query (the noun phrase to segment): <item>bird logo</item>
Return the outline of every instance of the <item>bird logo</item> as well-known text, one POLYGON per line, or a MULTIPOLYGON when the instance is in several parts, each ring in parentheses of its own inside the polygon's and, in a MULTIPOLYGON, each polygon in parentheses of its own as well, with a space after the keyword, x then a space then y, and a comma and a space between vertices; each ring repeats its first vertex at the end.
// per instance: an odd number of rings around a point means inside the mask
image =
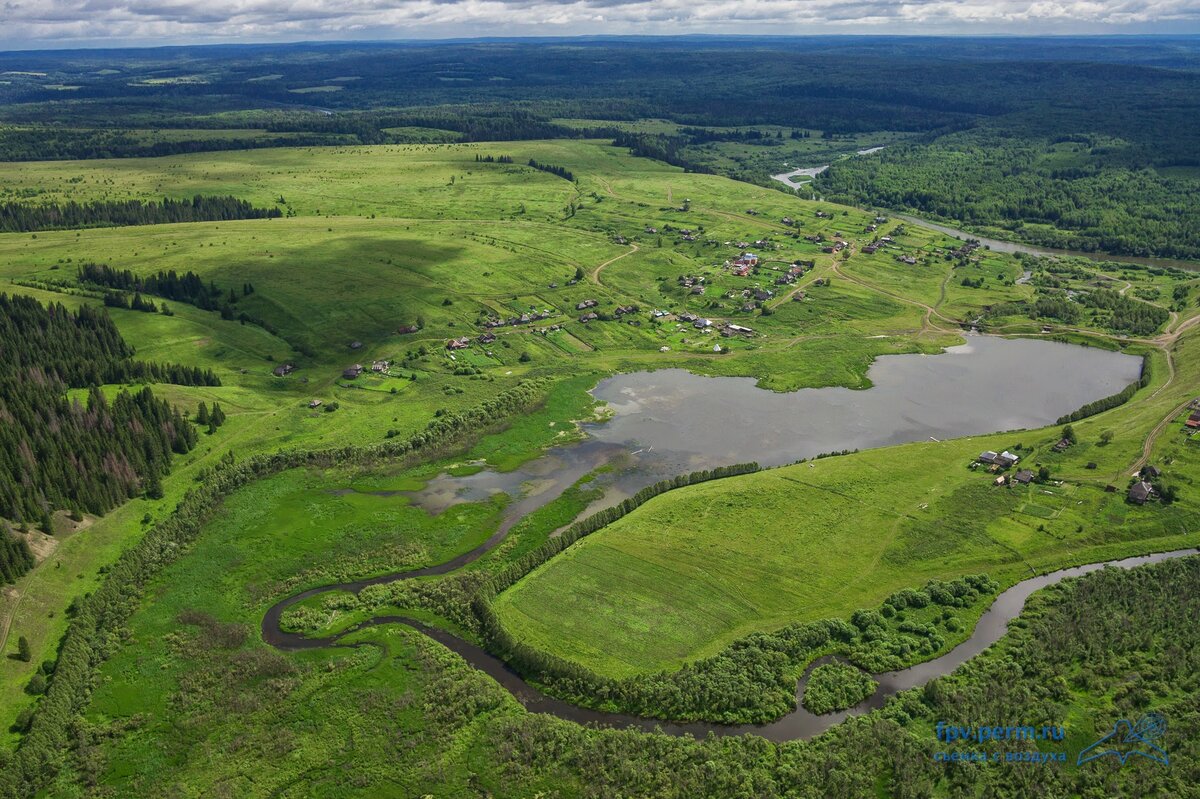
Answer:
POLYGON ((1167 720, 1162 715, 1156 712, 1144 714, 1135 724, 1125 719, 1118 720, 1111 731, 1081 751, 1077 759, 1077 765, 1110 756, 1115 757, 1122 767, 1131 756, 1141 756, 1168 766, 1169 760, 1166 751, 1154 742, 1165 734, 1167 727, 1167 720))

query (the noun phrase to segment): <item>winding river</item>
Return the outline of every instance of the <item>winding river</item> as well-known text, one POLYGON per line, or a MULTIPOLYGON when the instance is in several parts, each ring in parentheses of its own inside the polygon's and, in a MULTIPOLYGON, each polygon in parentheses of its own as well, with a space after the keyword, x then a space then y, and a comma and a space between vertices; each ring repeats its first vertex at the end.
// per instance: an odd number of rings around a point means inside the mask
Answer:
MULTIPOLYGON (((592 479, 604 494, 587 512, 616 503, 645 486, 676 474, 754 459, 764 466, 777 466, 833 450, 854 449, 1044 426, 1086 403, 1116 392, 1140 376, 1141 359, 1109 351, 1039 340, 967 336, 966 343, 938 355, 890 355, 877 358, 868 370, 869 389, 820 388, 780 394, 757 388, 751 378, 706 378, 676 369, 618 375, 601 381, 592 393, 614 412, 609 422, 584 424, 585 440, 553 448, 514 471, 503 473, 488 469, 466 476, 439 475, 409 497, 413 503, 433 513, 501 491, 512 497, 496 530, 481 546, 438 565, 306 590, 278 602, 262 618, 264 641, 285 651, 326 647, 364 626, 402 622, 437 640, 498 681, 531 711, 550 713, 576 722, 638 727, 682 735, 754 733, 776 741, 810 738, 850 715, 880 707, 888 696, 947 673, 997 640, 1033 590, 1108 565, 1127 567, 1195 553, 1187 550, 1067 569, 1022 581, 1001 594, 979 622, 970 638, 942 657, 899 671, 876 675, 876 694, 851 710, 817 717, 800 707, 772 724, 735 726, 702 723, 676 724, 581 708, 540 693, 493 655, 448 633, 405 618, 381 615, 335 637, 309 638, 280 629, 281 614, 300 601, 331 591, 360 592, 365 586, 451 572, 481 557, 503 540, 515 522, 559 496, 568 487, 603 466, 611 467, 592 479)), ((814 662, 798 684, 801 695, 814 662)))
POLYGON ((752 734, 777 742, 807 740, 850 717, 882 708, 887 699, 898 692, 922 686, 938 677, 946 675, 1002 638, 1010 621, 1019 615, 1030 595, 1042 588, 1107 567, 1128 568, 1199 554, 1200 550, 1186 549, 1096 563, 1058 570, 1021 581, 1001 593, 980 619, 971 637, 942 656, 901 670, 872 675, 878 685, 873 695, 848 710, 816 716, 799 703, 813 668, 834 658, 826 657, 810 662, 798 684, 796 709, 777 720, 763 725, 725 725, 705 722, 675 723, 584 708, 541 693, 501 660, 481 648, 436 628, 399 616, 378 616, 335 637, 312 639, 279 631, 277 605, 263 621, 263 634, 268 643, 286 651, 335 645, 340 639, 366 627, 399 622, 418 630, 462 656, 468 663, 492 677, 531 712, 545 713, 578 723, 656 731, 672 735, 702 738, 711 733, 722 736, 752 734))

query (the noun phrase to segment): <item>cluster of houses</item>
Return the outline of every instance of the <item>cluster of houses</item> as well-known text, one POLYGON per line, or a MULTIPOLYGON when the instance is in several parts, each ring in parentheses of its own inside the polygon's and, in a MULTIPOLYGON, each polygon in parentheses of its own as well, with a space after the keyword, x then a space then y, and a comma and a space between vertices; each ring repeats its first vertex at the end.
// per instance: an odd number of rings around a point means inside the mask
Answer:
POLYGON ((863 246, 862 251, 866 254, 873 254, 881 248, 894 242, 892 236, 884 236, 874 240, 870 243, 863 246))
POLYGON ((981 453, 976 460, 979 463, 987 465, 992 470, 1003 470, 1013 467, 1020 459, 1020 457, 1006 450, 1000 453, 988 450, 981 453))
MULTIPOLYGON (((361 375, 367 369, 361 364, 354 364, 342 370, 344 379, 355 379, 361 375)), ((372 362, 369 370, 375 373, 386 373, 390 367, 390 363, 386 360, 377 360, 372 362)), ((316 407, 313 404, 309 407, 316 407)))
POLYGON ((836 238, 834 241, 826 245, 822 249, 823 252, 828 254, 841 252, 849 247, 849 243, 840 238, 836 238))
POLYGON ((697 237, 694 230, 688 229, 679 229, 679 233, 683 241, 692 242, 696 241, 697 237))
POLYGON ((446 349, 451 351, 469 348, 471 341, 469 337, 463 336, 464 337, 453 338, 447 341, 446 345, 446 349))
POLYGON ((980 248, 979 242, 971 240, 966 242, 956 249, 949 251, 949 254, 957 258, 967 258, 976 250, 980 248))
POLYGON ((703 295, 705 292, 705 285, 706 279, 702 276, 682 275, 677 278, 677 283, 681 286, 688 289, 690 294, 697 295, 703 295))
POLYGON ((743 252, 737 259, 729 264, 732 268, 735 276, 743 277, 748 276, 751 272, 759 263, 759 258, 755 253, 749 252, 743 252))
POLYGON ((525 313, 518 316, 511 317, 506 319, 492 318, 483 323, 483 327, 491 329, 507 326, 512 326, 530 323, 547 319, 554 315, 553 311, 549 309, 542 309, 544 310, 525 313))
POLYGON ((1192 402, 1188 407, 1193 411, 1185 421, 1185 429, 1193 430, 1200 429, 1200 398, 1192 402))

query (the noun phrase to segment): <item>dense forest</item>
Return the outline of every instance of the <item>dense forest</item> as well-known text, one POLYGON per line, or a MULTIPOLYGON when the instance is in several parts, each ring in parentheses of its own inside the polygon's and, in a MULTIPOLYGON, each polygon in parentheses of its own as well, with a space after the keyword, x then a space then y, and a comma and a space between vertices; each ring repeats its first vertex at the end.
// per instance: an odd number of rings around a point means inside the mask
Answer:
MULTIPOLYGON (((1152 137, 1140 142, 1089 133, 1070 135, 1071 127, 1054 138, 1028 132, 979 128, 936 138, 931 141, 893 146, 875 154, 838 160, 815 181, 815 188, 830 200, 913 211, 973 227, 1001 229, 1004 235, 1038 245, 1079 250, 1174 258, 1200 258, 1200 209, 1197 205, 1200 150, 1172 154, 1174 147, 1160 148, 1152 137)), ((1084 131, 1094 126, 1078 121, 1084 131)))
POLYGON ((102 514, 137 493, 161 494, 160 478, 170 469, 171 455, 189 452, 197 435, 191 423, 147 387, 135 392, 121 391, 110 400, 98 385, 139 380, 172 382, 191 385, 218 385, 213 372, 192 367, 137 362, 105 312, 85 306, 75 313, 56 303, 46 308, 31 297, 0 295, 0 421, 0 515, 22 525, 34 523, 51 532, 50 512, 59 509, 102 514), (86 398, 68 396, 67 389, 89 389, 86 398))
POLYGON ((23 232, 54 229, 72 229, 76 228, 272 218, 279 218, 282 214, 278 208, 263 209, 254 207, 251 203, 231 196, 214 197, 197 195, 189 200, 178 200, 166 198, 159 202, 134 200, 55 204, 0 203, 0 232, 23 232))

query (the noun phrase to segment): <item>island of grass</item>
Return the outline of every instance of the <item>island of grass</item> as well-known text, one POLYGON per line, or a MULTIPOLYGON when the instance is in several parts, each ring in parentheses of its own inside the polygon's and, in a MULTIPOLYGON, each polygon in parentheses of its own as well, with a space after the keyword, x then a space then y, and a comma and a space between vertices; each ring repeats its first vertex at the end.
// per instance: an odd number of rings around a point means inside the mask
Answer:
POLYGON ((817 666, 811 672, 802 697, 802 705, 811 712, 820 715, 847 709, 856 705, 868 698, 876 691, 877 683, 870 676, 854 666, 834 661, 817 666))

